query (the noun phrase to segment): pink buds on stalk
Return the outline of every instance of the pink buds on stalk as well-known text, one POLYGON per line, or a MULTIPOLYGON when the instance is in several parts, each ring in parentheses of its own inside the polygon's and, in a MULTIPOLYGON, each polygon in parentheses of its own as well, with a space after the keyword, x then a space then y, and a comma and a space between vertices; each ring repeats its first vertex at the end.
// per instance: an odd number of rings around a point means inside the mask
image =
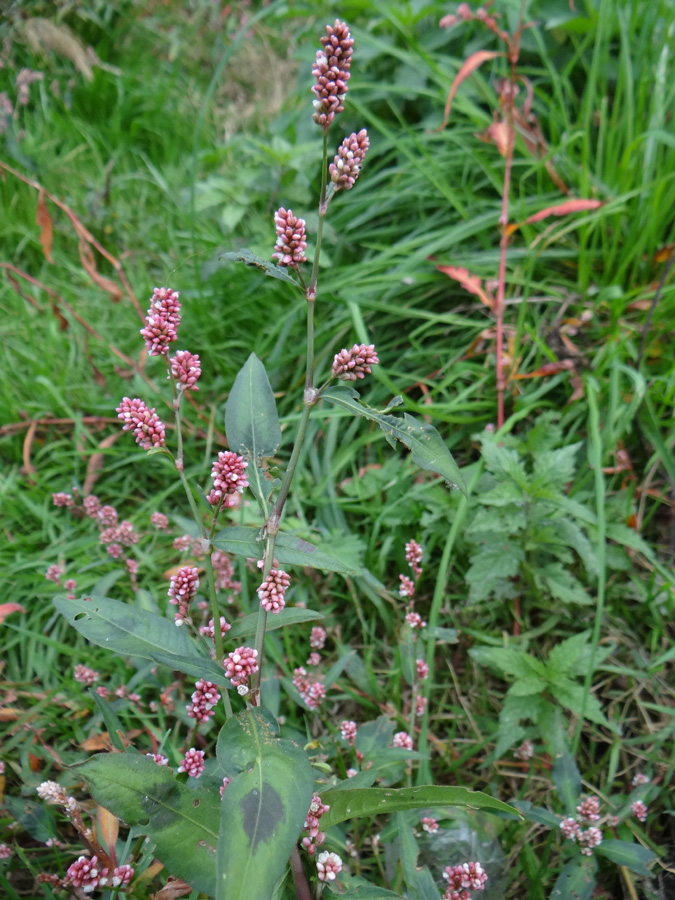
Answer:
POLYGON ((165 447, 165 427, 153 409, 149 409, 142 400, 124 397, 116 411, 119 417, 124 423, 123 430, 133 430, 136 442, 140 444, 143 449, 148 450, 154 447, 165 447))
POLYGON ((277 236, 275 248, 272 258, 277 260, 278 267, 285 267, 298 268, 299 263, 306 262, 305 251, 307 247, 305 230, 306 224, 304 219, 294 216, 291 209, 287 210, 282 207, 275 214, 274 219, 277 236))
POLYGON ((346 23, 336 20, 333 26, 326 25, 327 34, 320 39, 323 49, 318 51, 312 70, 316 83, 311 89, 315 95, 313 121, 326 131, 336 115, 344 110, 343 102, 347 92, 347 83, 350 77, 350 69, 354 43, 346 23))
POLYGON ((366 129, 362 129, 359 133, 353 133, 344 139, 333 162, 329 165, 329 173, 331 181, 336 185, 336 190, 343 189, 348 190, 353 186, 361 170, 364 158, 369 146, 369 140, 366 129))
POLYGON ((167 288, 155 288, 146 317, 144 327, 140 332, 150 355, 167 355, 169 344, 177 340, 177 330, 181 320, 179 297, 179 293, 167 288))
POLYGON ((285 593, 290 584, 290 577, 287 573, 280 569, 272 568, 269 574, 262 584, 257 590, 261 605, 266 611, 275 614, 279 613, 285 606, 285 593))
POLYGON ((177 351, 176 355, 170 359, 171 372, 179 391, 190 391, 195 392, 199 390, 196 383, 201 374, 200 360, 198 354, 193 354, 188 351, 177 351))
POLYGON ((209 496, 209 501, 216 506, 224 496, 242 492, 249 485, 245 471, 249 464, 243 457, 231 451, 219 452, 217 460, 213 462, 211 476, 215 485, 209 496))
POLYGON ((334 358, 332 369, 332 377, 348 381, 353 381, 363 378, 365 374, 370 374, 372 366, 378 364, 379 360, 374 345, 354 344, 350 350, 342 349, 334 358))
POLYGON ((238 687, 247 683, 249 676, 258 671, 258 664, 257 660, 258 654, 257 650, 242 646, 229 653, 224 662, 226 676, 231 682, 234 687, 238 687))

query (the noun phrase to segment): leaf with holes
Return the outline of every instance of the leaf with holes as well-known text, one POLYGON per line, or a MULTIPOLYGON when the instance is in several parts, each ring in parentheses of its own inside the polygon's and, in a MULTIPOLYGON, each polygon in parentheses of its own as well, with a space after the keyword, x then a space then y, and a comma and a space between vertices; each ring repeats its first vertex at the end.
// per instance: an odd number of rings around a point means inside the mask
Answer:
POLYGON ((453 786, 428 785, 414 788, 389 789, 383 788, 368 788, 353 790, 328 790, 321 794, 322 802, 329 804, 331 809, 322 817, 322 827, 326 828, 351 818, 366 817, 405 810, 441 806, 448 806, 492 812, 503 812, 515 814, 520 818, 520 813, 512 807, 481 792, 453 786))
POLYGON ((274 885, 285 872, 288 859, 303 826, 313 794, 313 775, 308 759, 302 748, 290 741, 280 739, 278 725, 270 712, 258 706, 231 718, 222 728, 217 742, 217 755, 222 769, 231 780, 223 795, 217 865, 217 900, 268 900, 273 894, 274 885))
POLYGON ((219 789, 200 786, 199 790, 192 790, 178 780, 168 767, 158 765, 135 751, 123 753, 98 754, 78 768, 96 802, 129 826, 135 826, 155 844, 154 854, 165 865, 167 872, 186 881, 195 890, 215 896, 216 855, 220 810, 219 789))
POLYGON ((259 503, 263 514, 267 513, 269 495, 274 483, 265 477, 263 460, 274 456, 281 442, 281 431, 274 397, 264 365, 252 352, 247 361, 238 373, 228 398, 225 411, 225 428, 230 450, 244 456, 249 464, 246 474, 251 488, 259 503))
POLYGON ((433 426, 419 422, 407 413, 401 418, 371 408, 359 401, 359 394, 354 390, 337 387, 323 392, 322 397, 357 416, 363 417, 376 423, 383 431, 386 439, 393 448, 398 440, 412 452, 414 462, 422 469, 439 474, 454 487, 458 488, 466 495, 467 493, 460 470, 438 431, 433 426))

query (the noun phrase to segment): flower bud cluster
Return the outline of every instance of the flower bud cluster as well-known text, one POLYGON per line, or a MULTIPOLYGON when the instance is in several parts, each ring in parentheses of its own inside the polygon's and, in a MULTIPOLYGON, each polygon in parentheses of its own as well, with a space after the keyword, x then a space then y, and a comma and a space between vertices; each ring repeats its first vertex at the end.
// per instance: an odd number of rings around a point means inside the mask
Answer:
POLYGON ((309 834, 302 839, 303 846, 310 855, 314 855, 317 847, 324 843, 325 837, 325 833, 320 830, 320 819, 330 808, 330 806, 323 804, 319 795, 314 793, 311 801, 308 813, 303 827, 309 834))
POLYGON ((347 381, 353 381, 363 378, 365 374, 371 374, 372 366, 378 364, 379 360, 374 345, 354 344, 350 350, 344 349, 334 356, 332 371, 332 377, 347 381))
POLYGON ((408 750, 413 750, 413 739, 406 731, 396 732, 393 738, 393 746, 396 748, 402 748, 408 750))
POLYGON ((200 723, 207 722, 214 714, 214 708, 220 699, 220 695, 217 685, 203 679, 199 679, 196 683, 196 688, 191 697, 191 703, 187 705, 187 713, 190 718, 194 718, 200 723))
POLYGON ((534 748, 530 740, 526 739, 514 752, 514 758, 524 761, 527 761, 533 757, 534 753, 534 748))
POLYGON ((341 736, 344 740, 347 740, 350 746, 354 746, 355 740, 357 733, 357 726, 354 721, 344 720, 340 724, 341 736))
POLYGON ((306 262, 305 251, 307 247, 306 234, 306 223, 304 219, 295 216, 291 210, 281 207, 276 212, 274 216, 277 238, 272 258, 276 260, 279 267, 288 267, 297 269, 300 263, 306 262))
POLYGON ((327 634, 325 629, 321 626, 316 626, 312 628, 310 636, 310 647, 315 650, 320 650, 324 648, 327 634))
POLYGON ((316 709, 324 701, 326 694, 326 687, 320 682, 316 681, 312 682, 307 677, 307 672, 303 667, 299 667, 294 670, 293 684, 300 694, 303 700, 310 709, 316 709))
POLYGON ((168 594, 170 604, 179 606, 175 616, 176 625, 181 625, 189 619, 189 606, 197 592, 199 585, 198 568, 189 566, 180 567, 171 579, 168 594))
POLYGON ((140 332, 150 355, 168 355, 169 344, 177 340, 177 332, 181 319, 180 310, 179 293, 170 289, 156 287, 151 298, 144 325, 140 332))
POLYGON ((100 676, 98 672, 82 664, 76 664, 72 673, 75 680, 82 684, 90 685, 97 681, 100 676))
POLYGON ((347 93, 354 42, 346 24, 337 19, 333 26, 326 25, 327 34, 320 39, 322 50, 317 51, 312 71, 317 83, 311 89, 315 95, 313 120, 326 131, 336 115, 344 111, 343 102, 347 93))
POLYGON ((224 663, 226 676, 235 688, 241 685, 246 685, 250 676, 258 671, 258 651, 249 647, 241 646, 234 651, 229 653, 224 663))
POLYGON ((140 444, 143 449, 148 450, 154 447, 165 447, 165 426, 156 414, 154 408, 149 409, 142 400, 124 397, 116 411, 120 420, 124 421, 123 430, 133 430, 136 442, 140 444))
POLYGON ((189 391, 196 392, 200 389, 195 385, 201 375, 200 359, 197 354, 193 354, 188 351, 180 350, 170 359, 171 373, 176 384, 176 388, 180 391, 189 391))
POLYGON ((211 476, 214 483, 213 489, 210 493, 208 498, 211 505, 219 505, 222 499, 237 493, 241 494, 249 484, 245 472, 248 464, 243 457, 231 451, 219 452, 217 460, 213 461, 211 476))
POLYGON ((194 748, 190 748, 186 753, 177 770, 180 773, 186 772, 190 777, 200 777, 205 768, 204 762, 205 752, 194 748))
POLYGON ((360 132, 351 134, 343 140, 333 161, 328 168, 331 181, 336 185, 336 190, 344 189, 348 190, 353 186, 361 170, 366 153, 369 147, 369 139, 366 129, 362 129, 360 132))
POLYGON ((318 880, 322 882, 330 881, 334 881, 344 866, 340 856, 333 852, 323 851, 317 858, 317 870, 318 880))
POLYGON ((443 900, 469 900, 471 890, 483 890, 488 877, 482 866, 479 862, 468 862, 446 867, 443 873, 443 877, 448 883, 448 887, 443 896, 443 900))
POLYGON ((257 590, 261 605, 266 611, 275 614, 279 613, 285 606, 285 594, 290 584, 290 577, 287 573, 280 569, 272 568, 268 576, 257 590))

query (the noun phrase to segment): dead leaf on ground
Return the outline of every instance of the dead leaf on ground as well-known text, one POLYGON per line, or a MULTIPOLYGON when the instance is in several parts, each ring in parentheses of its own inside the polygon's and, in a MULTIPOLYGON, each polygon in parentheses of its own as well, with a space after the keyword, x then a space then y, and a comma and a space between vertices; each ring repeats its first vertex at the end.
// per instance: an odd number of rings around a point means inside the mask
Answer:
POLYGON ((38 197, 38 202, 36 212, 36 223, 40 228, 40 241, 45 256, 48 262, 53 264, 53 259, 51 255, 51 251, 53 238, 53 227, 51 217, 47 209, 45 200, 44 191, 40 190, 38 197))
POLYGON ((120 301, 123 295, 123 291, 117 283, 106 277, 100 274, 97 270, 93 253, 88 243, 81 239, 79 243, 79 253, 82 265, 89 276, 96 285, 109 294, 111 300, 116 303, 120 301))
POLYGON ((117 839, 119 832, 119 821, 115 816, 102 806, 97 805, 96 812, 96 833, 99 841, 110 856, 114 853, 117 839))

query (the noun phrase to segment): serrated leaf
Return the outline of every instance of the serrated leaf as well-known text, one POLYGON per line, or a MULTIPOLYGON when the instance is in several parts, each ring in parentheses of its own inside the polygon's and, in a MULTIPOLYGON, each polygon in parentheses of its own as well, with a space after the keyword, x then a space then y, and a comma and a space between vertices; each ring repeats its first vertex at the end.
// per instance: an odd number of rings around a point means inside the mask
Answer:
POLYGON ((650 877, 653 873, 646 867, 658 857, 647 848, 639 844, 625 841, 609 839, 603 841, 601 845, 594 849, 594 853, 601 855, 621 866, 625 866, 637 874, 650 877))
POLYGON ((554 599, 566 604, 590 605, 594 602, 591 597, 576 578, 559 563, 555 562, 540 568, 536 575, 537 581, 542 583, 554 599))
POLYGON ((264 365, 252 352, 247 361, 237 375, 226 404, 225 413, 225 427, 230 450, 240 454, 249 462, 247 473, 249 484, 264 513, 268 510, 267 503, 272 484, 264 475, 263 460, 274 456, 282 440, 275 400, 264 365))
POLYGON ((185 671, 183 665, 190 664, 189 675, 197 671, 204 672, 198 676, 213 680, 208 673, 219 676, 218 668, 209 657, 201 654, 186 630, 157 615, 111 598, 91 595, 91 599, 70 599, 62 595, 54 598, 54 605, 76 630, 93 643, 124 656, 153 660, 157 657, 161 658, 162 663, 178 671, 185 671))
POLYGON ((470 600, 475 603, 486 598, 501 585, 517 575, 521 564, 524 560, 524 552, 522 546, 501 540, 482 547, 478 552, 473 555, 471 565, 466 574, 465 578, 471 589, 470 600))
POLYGON ((549 688, 551 694, 565 707, 579 716, 583 713, 585 719, 609 728, 613 728, 602 711, 600 704, 595 696, 590 692, 584 704, 584 688, 565 679, 561 679, 551 684, 549 688))
MULTIPOLYGON (((288 607, 275 614, 270 614, 267 619, 266 626, 266 632, 287 626, 321 620, 324 616, 316 611, 292 607, 288 607)), ((246 616, 242 619, 234 623, 228 634, 228 638, 238 638, 250 636, 256 633, 259 616, 257 612, 246 616)))
POLYGON ((508 675, 525 680, 532 680, 533 678, 546 677, 547 673, 546 665, 524 651, 511 648, 485 647, 469 649, 469 655, 480 664, 489 665, 508 675))
POLYGON ((270 900, 275 884, 285 871, 288 859, 305 821, 313 791, 313 774, 307 757, 302 748, 290 741, 280 739, 277 722, 266 709, 258 707, 233 717, 222 727, 217 744, 217 755, 222 768, 231 779, 223 795, 217 862, 217 900, 270 900))
POLYGON ((546 667, 550 678, 553 682, 559 675, 566 675, 572 670, 588 645, 589 631, 584 631, 565 640, 554 646, 549 655, 546 667))
POLYGON ((559 876, 550 895, 550 900, 590 900, 596 885, 595 874, 598 865, 593 858, 587 858, 579 856, 566 864, 559 876))
POLYGON ((98 754, 78 768, 95 800, 128 825, 138 827, 141 833, 148 835, 155 845, 154 855, 165 865, 167 872, 187 882, 194 889, 215 896, 216 853, 220 811, 219 789, 201 786, 195 791, 178 781, 171 770, 134 751, 123 753, 98 754))
POLYGON ((248 248, 243 248, 238 251, 228 251, 217 258, 240 262, 257 269, 266 275, 291 284, 298 288, 301 287, 298 281, 288 275, 284 267, 278 267, 273 263, 267 260, 262 259, 254 254, 248 248))
POLYGON ((383 430, 386 439, 394 447, 396 439, 404 444, 412 453, 414 462, 422 469, 441 475, 444 479, 468 496, 460 470, 442 438, 433 426, 419 422, 408 413, 404 413, 402 418, 377 411, 360 402, 356 391, 346 391, 340 388, 332 388, 322 394, 322 397, 356 415, 374 422, 383 430))
POLYGON ((535 456, 533 466, 533 489, 539 484, 546 485, 561 490, 574 476, 576 469, 576 458, 582 442, 574 444, 553 450, 546 451, 535 456))
MULTIPOLYGON (((360 574, 347 564, 337 559, 322 549, 298 537, 282 533, 278 533, 275 546, 275 556, 281 564, 294 565, 302 567, 307 566, 353 576, 360 574)), ((264 543, 259 540, 259 529, 245 526, 231 526, 219 532, 212 542, 215 547, 229 553, 255 559, 262 559, 264 543)))
POLYGON ((394 789, 378 788, 368 788, 353 790, 328 790, 321 794, 322 801, 330 805, 330 809, 322 818, 322 827, 326 828, 348 819, 429 807, 448 806, 492 812, 503 812, 518 813, 514 808, 481 792, 469 790, 463 787, 432 785, 418 787, 394 789))

